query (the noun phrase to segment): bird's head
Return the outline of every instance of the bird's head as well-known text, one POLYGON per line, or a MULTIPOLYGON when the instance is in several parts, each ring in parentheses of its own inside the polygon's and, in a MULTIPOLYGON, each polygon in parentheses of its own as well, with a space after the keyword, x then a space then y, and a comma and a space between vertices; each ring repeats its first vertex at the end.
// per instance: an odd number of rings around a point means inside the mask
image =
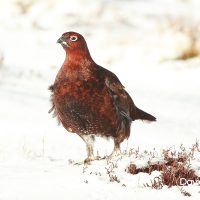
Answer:
POLYGON ((87 44, 84 38, 81 34, 74 32, 65 32, 57 41, 57 43, 60 43, 64 49, 67 54, 67 56, 65 62, 69 62, 69 61, 77 64, 80 65, 81 61, 83 64, 83 61, 88 63, 92 63, 93 61, 93 60, 90 55, 89 48, 88 50, 87 44))
POLYGON ((65 32, 57 41, 58 44, 59 42, 66 51, 75 50, 85 49, 85 46, 87 49, 87 45, 86 42, 84 38, 81 34, 74 32, 65 32))

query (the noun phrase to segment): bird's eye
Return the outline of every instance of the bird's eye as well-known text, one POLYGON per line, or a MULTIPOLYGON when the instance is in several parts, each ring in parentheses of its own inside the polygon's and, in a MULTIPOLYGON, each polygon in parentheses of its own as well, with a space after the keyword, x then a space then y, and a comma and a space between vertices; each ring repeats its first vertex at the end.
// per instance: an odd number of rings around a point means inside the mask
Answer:
POLYGON ((73 42, 78 40, 78 37, 76 36, 71 36, 70 38, 71 42, 72 40, 73 42))

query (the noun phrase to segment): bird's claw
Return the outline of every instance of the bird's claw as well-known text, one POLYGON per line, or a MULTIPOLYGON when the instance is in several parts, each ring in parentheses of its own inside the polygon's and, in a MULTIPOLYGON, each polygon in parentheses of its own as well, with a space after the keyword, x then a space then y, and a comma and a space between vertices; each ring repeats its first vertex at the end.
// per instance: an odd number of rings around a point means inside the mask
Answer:
POLYGON ((107 157, 108 160, 110 160, 114 158, 115 157, 122 155, 121 151, 118 149, 116 150, 115 150, 108 156, 107 157))
POLYGON ((93 156, 91 157, 87 157, 84 161, 78 162, 77 162, 73 165, 84 165, 82 164, 86 165, 90 165, 92 161, 99 160, 105 159, 103 158, 105 157, 101 158, 100 156, 93 156))

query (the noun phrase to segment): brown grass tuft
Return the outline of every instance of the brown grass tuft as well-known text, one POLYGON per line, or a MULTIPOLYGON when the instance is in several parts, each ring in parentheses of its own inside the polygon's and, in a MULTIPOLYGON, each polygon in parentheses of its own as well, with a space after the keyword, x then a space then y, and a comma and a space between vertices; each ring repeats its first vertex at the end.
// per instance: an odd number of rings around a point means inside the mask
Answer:
POLYGON ((15 3, 20 13, 23 14, 23 15, 28 13, 33 5, 34 1, 35 0, 23 1, 25 0, 21 1, 23 0, 17 0, 15 3))
POLYGON ((117 162, 119 161, 116 161, 116 163, 111 162, 108 168, 106 166, 105 168, 110 180, 108 181, 113 182, 115 182, 120 183, 120 179, 115 175, 114 176, 114 171, 112 171, 116 168, 118 168, 117 162))
POLYGON ((189 44, 188 42, 188 47, 181 52, 180 51, 180 55, 175 59, 180 60, 185 60, 199 56, 200 56, 199 37, 200 31, 198 23, 193 23, 195 22, 188 21, 188 19, 182 18, 174 18, 168 17, 167 20, 168 26, 176 32, 182 33, 184 35, 188 38, 189 44))
POLYGON ((194 157, 194 153, 196 152, 200 152, 199 144, 197 141, 187 152, 186 148, 182 145, 180 146, 180 150, 178 151, 174 150, 173 152, 171 149, 163 150, 162 155, 164 159, 164 161, 159 163, 153 164, 149 161, 147 166, 145 167, 139 168, 134 164, 130 164, 127 170, 129 174, 137 174, 141 172, 150 174, 154 171, 160 171, 161 173, 160 177, 155 177, 151 182, 150 184, 147 183, 143 186, 147 187, 150 187, 154 189, 161 189, 165 185, 169 187, 176 186, 177 186, 182 194, 186 196, 191 196, 191 194, 187 192, 181 187, 179 186, 190 184, 187 182, 180 182, 183 180, 189 180, 189 181, 194 183, 199 181, 200 179, 195 173, 195 172, 190 166, 190 161, 195 158, 194 157))

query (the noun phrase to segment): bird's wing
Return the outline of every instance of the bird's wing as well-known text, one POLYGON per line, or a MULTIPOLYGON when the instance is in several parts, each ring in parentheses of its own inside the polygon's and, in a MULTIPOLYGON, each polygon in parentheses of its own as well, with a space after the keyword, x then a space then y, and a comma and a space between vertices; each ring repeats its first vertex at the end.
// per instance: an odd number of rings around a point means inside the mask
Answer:
POLYGON ((137 108, 134 103, 130 96, 126 91, 124 86, 122 85, 120 81, 115 74, 107 70, 105 78, 105 83, 108 89, 111 96, 116 107, 119 111, 121 115, 132 121, 133 120, 135 120, 137 115, 137 108))
POLYGON ((130 120, 134 120, 133 121, 138 119, 150 121, 156 121, 156 118, 152 115, 136 107, 132 99, 119 80, 116 75, 109 71, 106 74, 105 82, 108 89, 113 100, 115 107, 119 110, 120 114, 130 120))

